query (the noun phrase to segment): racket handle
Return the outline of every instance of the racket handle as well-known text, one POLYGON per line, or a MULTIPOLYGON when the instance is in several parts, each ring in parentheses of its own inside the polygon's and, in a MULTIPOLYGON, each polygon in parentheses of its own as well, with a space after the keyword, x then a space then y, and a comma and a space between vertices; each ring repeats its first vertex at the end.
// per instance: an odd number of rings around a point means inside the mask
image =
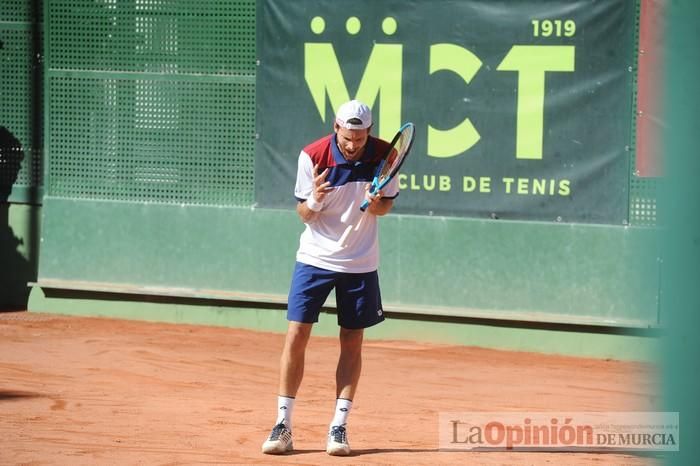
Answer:
MULTIPOLYGON (((378 181, 377 177, 375 176, 374 180, 373 180, 369 189, 369 194, 372 195, 376 194, 377 191, 378 181)), ((360 211, 365 212, 368 207, 370 202, 366 199, 365 198, 360 206, 360 211)))

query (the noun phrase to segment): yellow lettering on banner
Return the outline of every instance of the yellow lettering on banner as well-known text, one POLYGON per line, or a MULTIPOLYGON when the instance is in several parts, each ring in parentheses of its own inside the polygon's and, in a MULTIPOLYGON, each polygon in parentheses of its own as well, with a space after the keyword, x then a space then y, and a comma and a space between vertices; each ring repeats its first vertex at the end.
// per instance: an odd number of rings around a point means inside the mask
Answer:
POLYGON ((505 185, 505 192, 508 194, 512 193, 511 192, 511 186, 514 181, 515 181, 514 178, 504 177, 502 180, 505 185))
POLYGON ((478 192, 483 193, 487 193, 491 192, 491 177, 479 177, 478 182, 476 178, 469 176, 463 176, 463 192, 474 192, 478 188, 478 192))
MULTIPOLYGON (((505 194, 548 196, 569 196, 571 192, 571 181, 567 179, 562 180, 542 178, 502 177, 502 181, 505 194)), ((452 190, 452 178, 448 175, 414 174, 399 173, 398 178, 399 190, 434 192, 448 192, 452 190)), ((487 176, 478 177, 470 176, 462 176, 462 193, 492 193, 492 178, 487 176)))
MULTIPOLYGON (((379 137, 390 141, 396 130, 401 124, 403 45, 399 44, 374 44, 358 87, 355 98, 364 102, 372 108, 377 102, 380 109, 375 114, 379 123, 379 137)), ((304 43, 304 60, 305 80, 321 119, 326 122, 326 95, 335 111, 343 103, 351 99, 333 44, 328 43, 304 43)))
POLYGON ((403 190, 420 191, 433 191, 437 188, 440 192, 451 191, 451 177, 446 175, 426 175, 406 174, 400 173, 398 179, 399 189, 403 190))
POLYGON ((413 190, 420 190, 420 186, 416 183, 416 178, 415 174, 412 174, 410 177, 410 189, 413 190))
POLYGON ((534 179, 533 181, 532 192, 533 194, 537 194, 544 195, 546 191, 546 180, 542 179, 534 179))
POLYGON ((559 183, 559 192, 558 190, 559 195, 564 196, 568 196, 570 193, 570 180, 561 180, 559 183))
POLYGON ((474 177, 467 176, 463 176, 463 191, 466 192, 473 192, 476 186, 476 181, 474 177))
POLYGON ((451 190, 451 178, 448 176, 440 176, 439 178, 439 182, 440 188, 438 189, 442 192, 449 191, 451 190))
POLYGON ((544 118, 545 84, 547 74, 553 72, 573 72, 575 68, 575 46, 563 45, 514 45, 498 66, 498 71, 513 71, 518 73, 516 136, 516 159, 543 159, 543 152, 544 118))
POLYGON ((552 196, 558 195, 563 196, 568 196, 571 192, 569 179, 562 180, 537 178, 533 179, 527 178, 516 178, 504 177, 502 180, 504 184, 505 194, 552 196))
POLYGON ((529 180, 526 178, 518 178, 517 185, 517 193, 520 194, 528 194, 529 190, 529 180))

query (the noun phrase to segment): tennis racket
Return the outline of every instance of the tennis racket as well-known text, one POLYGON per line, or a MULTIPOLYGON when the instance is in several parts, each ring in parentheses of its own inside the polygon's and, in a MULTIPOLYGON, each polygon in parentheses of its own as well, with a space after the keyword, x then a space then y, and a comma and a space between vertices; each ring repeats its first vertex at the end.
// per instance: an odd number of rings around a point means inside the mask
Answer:
MULTIPOLYGON (((374 195, 387 185, 398 173, 412 146, 414 138, 415 129, 415 125, 409 122, 404 124, 395 135, 375 172, 374 177, 369 190, 370 194, 374 195)), ((365 199, 359 207, 363 214, 355 226, 349 224, 339 240, 341 246, 346 248, 348 238, 352 231, 358 231, 365 216, 365 212, 370 203, 365 199)))
MULTIPOLYGON (((370 194, 374 195, 389 183, 395 177, 409 153, 413 143, 415 131, 415 125, 409 121, 402 126, 391 141, 390 146, 376 170, 370 189, 370 194)), ((369 202, 365 199, 359 208, 364 212, 368 208, 369 202)))

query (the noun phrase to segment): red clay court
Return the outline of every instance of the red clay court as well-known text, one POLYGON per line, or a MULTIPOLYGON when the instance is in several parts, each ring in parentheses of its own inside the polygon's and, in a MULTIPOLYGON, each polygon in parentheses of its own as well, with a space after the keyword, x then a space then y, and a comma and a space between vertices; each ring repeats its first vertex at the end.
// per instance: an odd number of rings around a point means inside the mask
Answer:
POLYGON ((348 458, 328 457, 324 450, 327 427, 334 405, 334 375, 338 346, 334 338, 313 337, 308 347, 306 372, 295 410, 294 433, 295 453, 277 458, 261 454, 260 447, 274 421, 279 357, 284 335, 218 327, 167 324, 18 312, 0 314, 0 464, 48 464, 340 464, 619 465, 657 465, 661 458, 615 454, 530 452, 438 452, 438 413, 446 411, 610 411, 654 410, 659 402, 655 369, 647 364, 510 352, 469 347, 369 340, 365 344, 363 375, 348 426, 353 455, 348 458))

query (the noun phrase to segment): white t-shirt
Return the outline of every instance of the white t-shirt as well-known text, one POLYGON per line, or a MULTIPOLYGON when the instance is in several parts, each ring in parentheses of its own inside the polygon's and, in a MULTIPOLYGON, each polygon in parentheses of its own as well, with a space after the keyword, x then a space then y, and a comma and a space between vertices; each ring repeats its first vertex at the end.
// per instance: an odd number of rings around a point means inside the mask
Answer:
MULTIPOLYGON (((360 210, 360 206, 365 197, 365 187, 373 178, 375 170, 389 146, 385 141, 370 136, 362 158, 356 162, 349 162, 345 160, 337 146, 335 134, 331 134, 305 147, 299 155, 295 194, 298 202, 310 198, 313 187, 313 165, 319 164, 318 174, 328 167, 329 171, 326 181, 331 182, 331 189, 325 197, 322 211, 314 221, 306 225, 300 239, 300 246, 297 252, 297 261, 328 270, 352 273, 363 273, 377 270, 379 263, 378 234, 377 216, 360 210), (343 236, 349 228, 349 233, 343 236)), ((384 198, 395 198, 398 194, 398 181, 395 177, 382 191, 384 198)))

